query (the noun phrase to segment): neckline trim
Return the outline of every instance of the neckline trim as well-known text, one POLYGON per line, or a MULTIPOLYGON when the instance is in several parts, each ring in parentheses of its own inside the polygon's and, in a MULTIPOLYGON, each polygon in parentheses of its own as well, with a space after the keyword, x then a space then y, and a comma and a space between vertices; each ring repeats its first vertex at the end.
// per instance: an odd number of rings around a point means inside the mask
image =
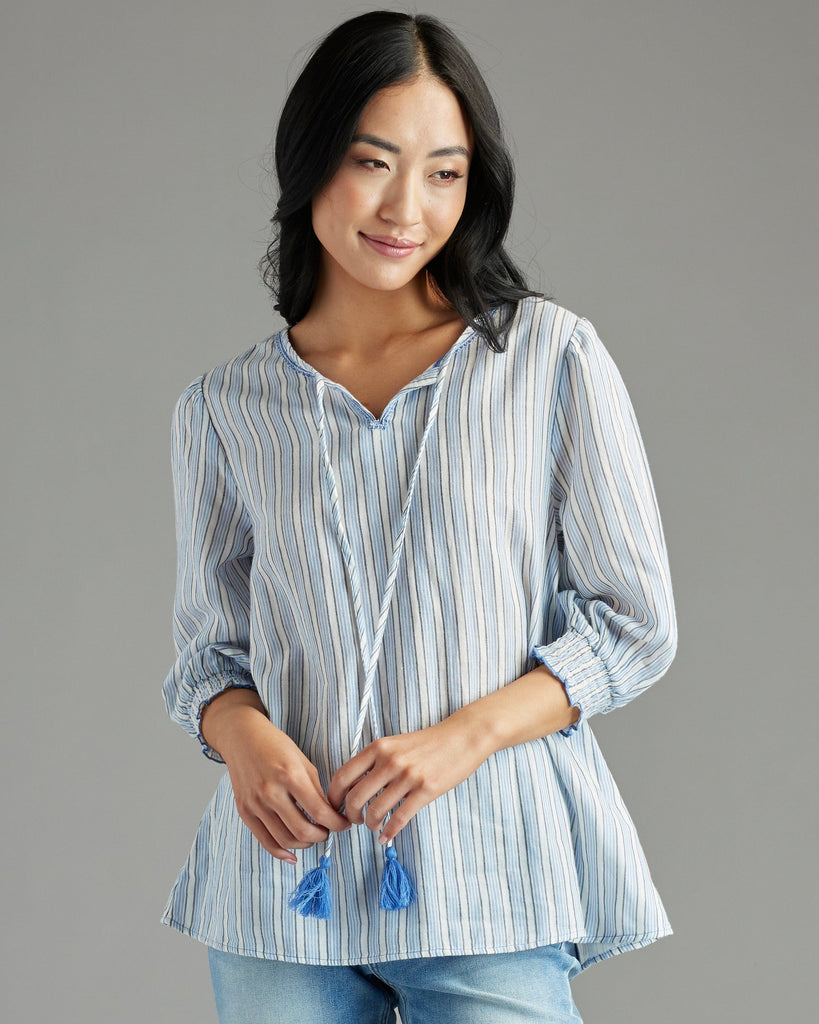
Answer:
MULTIPOLYGON (((392 421, 401 397, 417 389, 434 384, 439 378, 445 363, 479 334, 479 328, 466 325, 460 335, 438 359, 405 385, 392 396, 379 417, 370 410, 344 385, 326 376, 300 356, 293 347, 289 335, 289 327, 284 327, 274 335, 275 347, 281 355, 298 373, 314 380, 317 390, 320 383, 341 392, 353 403, 358 414, 363 417, 371 429, 386 429, 392 421)), ((489 311, 489 317, 493 319, 500 307, 496 307, 489 311)))
MULTIPOLYGON (((315 377, 321 377, 327 385, 346 389, 342 384, 324 375, 320 371, 305 360, 297 353, 290 340, 289 333, 289 327, 284 327, 277 332, 274 337, 275 343, 280 352, 289 363, 299 372, 306 376, 315 377)), ((467 325, 459 336, 446 351, 438 359, 409 382, 401 391, 408 390, 417 385, 424 383, 431 383, 433 372, 438 369, 445 359, 471 341, 478 333, 478 329, 467 325)), ((497 309, 490 310, 490 316, 494 316, 497 309)))

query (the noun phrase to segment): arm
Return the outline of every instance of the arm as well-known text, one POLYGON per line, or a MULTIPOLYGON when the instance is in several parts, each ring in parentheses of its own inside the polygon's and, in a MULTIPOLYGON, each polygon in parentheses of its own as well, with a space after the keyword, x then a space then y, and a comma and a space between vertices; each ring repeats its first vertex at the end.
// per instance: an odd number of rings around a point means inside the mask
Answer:
POLYGON ((227 764, 239 815, 267 851, 279 859, 296 862, 290 849, 307 847, 328 837, 328 829, 342 830, 350 824, 329 805, 319 785, 317 770, 290 739, 272 723, 251 676, 249 653, 250 605, 249 581, 253 547, 252 521, 243 503, 223 449, 207 412, 200 377, 187 388, 176 405, 173 421, 173 469, 178 547, 177 585, 174 608, 174 635, 177 657, 164 685, 165 706, 172 719, 198 739, 207 758, 227 764))
POLYGON ((551 511, 556 525, 560 554, 559 579, 550 634, 552 641, 534 646, 530 654, 548 667, 564 684, 573 705, 581 710, 577 721, 561 732, 570 736, 593 714, 610 712, 633 700, 664 674, 674 658, 677 645, 677 626, 665 539, 646 454, 631 401, 616 366, 589 321, 580 318, 568 345, 559 381, 552 444, 553 476, 551 511))
POLYGON ((208 744, 221 753, 227 765, 239 815, 264 848, 275 858, 296 864, 292 849, 304 849, 327 839, 330 830, 343 831, 351 824, 331 806, 322 790, 317 770, 293 741, 270 721, 266 708, 256 692, 245 689, 229 689, 218 696, 207 706, 202 717, 202 730, 208 744))
POLYGON ((571 705, 563 684, 543 664, 499 689, 465 706, 449 717, 465 730, 472 744, 486 751, 486 757, 505 748, 541 738, 568 727, 579 719, 579 709, 571 705))
POLYGON ((249 668, 249 578, 253 549, 252 525, 206 408, 200 376, 188 386, 177 401, 172 418, 172 459, 177 547, 177 572, 173 614, 173 631, 176 659, 162 686, 165 705, 171 719, 199 740, 204 755, 222 763, 221 755, 208 745, 201 731, 201 714, 210 701, 229 688, 256 689, 249 668))
POLYGON ((337 771, 328 790, 328 799, 335 808, 344 802, 346 819, 376 831, 382 827, 386 814, 392 812, 378 840, 383 844, 391 840, 427 804, 464 781, 490 756, 501 749, 548 735, 574 721, 579 711, 570 705, 564 686, 542 664, 494 692, 466 705, 436 725, 415 732, 381 738, 370 744, 337 771), (368 804, 365 818, 363 809, 368 804))

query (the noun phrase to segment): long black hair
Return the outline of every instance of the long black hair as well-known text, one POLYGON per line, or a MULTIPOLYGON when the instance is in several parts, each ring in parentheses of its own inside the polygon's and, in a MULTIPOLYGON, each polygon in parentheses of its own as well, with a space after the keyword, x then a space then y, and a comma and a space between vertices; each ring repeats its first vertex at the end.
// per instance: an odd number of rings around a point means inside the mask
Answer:
POLYGON ((272 219, 276 235, 258 265, 264 282, 277 300, 274 306, 291 327, 307 314, 318 282, 321 248, 312 226, 312 199, 333 176, 347 152, 365 106, 377 91, 425 73, 434 75, 454 92, 473 131, 474 151, 469 170, 465 208, 448 242, 425 267, 432 285, 471 328, 477 329, 496 352, 506 349, 502 334, 512 320, 517 299, 542 293, 532 291, 503 246, 510 221, 514 194, 514 170, 494 101, 474 60, 452 31, 434 16, 377 10, 350 19, 332 30, 317 47, 284 101, 275 140, 275 166, 280 196, 272 219), (501 306, 501 318, 490 318, 489 311, 501 306))

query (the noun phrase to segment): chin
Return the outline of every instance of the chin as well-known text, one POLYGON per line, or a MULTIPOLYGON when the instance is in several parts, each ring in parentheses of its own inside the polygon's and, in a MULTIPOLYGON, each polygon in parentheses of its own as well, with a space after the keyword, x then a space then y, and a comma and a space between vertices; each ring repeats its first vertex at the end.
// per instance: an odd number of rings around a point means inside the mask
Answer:
POLYGON ((375 275, 363 275, 353 278, 363 287, 380 292, 396 292, 408 286, 423 270, 423 268, 413 273, 398 275, 391 274, 375 275))
POLYGON ((396 292, 407 287, 417 276, 425 271, 427 260, 423 265, 411 267, 406 265, 391 264, 376 255, 374 260, 357 258, 349 259, 341 259, 325 250, 325 271, 330 279, 337 279, 340 285, 345 279, 349 286, 367 289, 377 293, 396 292))

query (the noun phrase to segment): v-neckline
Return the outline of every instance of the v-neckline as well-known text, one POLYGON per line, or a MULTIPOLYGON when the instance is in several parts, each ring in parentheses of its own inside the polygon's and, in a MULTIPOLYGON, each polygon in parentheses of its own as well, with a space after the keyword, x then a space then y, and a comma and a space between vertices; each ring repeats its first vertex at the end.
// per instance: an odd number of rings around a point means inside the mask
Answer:
POLYGON ((289 328, 285 327, 275 337, 281 352, 302 374, 313 377, 320 377, 327 385, 341 390, 366 417, 373 427, 383 426, 390 421, 397 401, 406 393, 420 387, 434 383, 438 376, 442 362, 468 342, 477 334, 477 329, 466 324, 458 337, 438 358, 401 387, 388 399, 379 416, 369 408, 341 382, 329 377, 302 357, 295 349, 290 339, 289 328))

